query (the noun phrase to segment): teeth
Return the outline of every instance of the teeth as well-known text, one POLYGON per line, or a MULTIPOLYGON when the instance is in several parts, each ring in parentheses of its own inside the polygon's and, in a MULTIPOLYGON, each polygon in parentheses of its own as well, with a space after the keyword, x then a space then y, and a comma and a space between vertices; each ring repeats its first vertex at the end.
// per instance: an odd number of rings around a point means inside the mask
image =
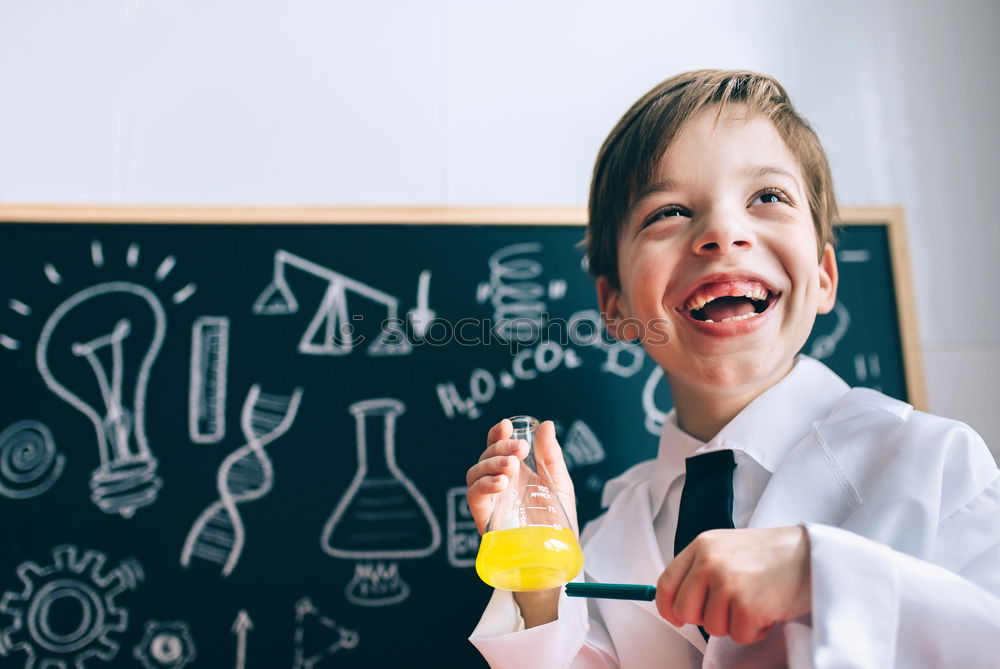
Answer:
MULTIPOLYGON (((722 323, 724 323, 743 320, 754 317, 760 315, 755 312, 751 312, 741 316, 737 316, 729 317, 717 322, 722 323)), ((701 322, 710 323, 715 323, 716 321, 710 319, 706 319, 701 322)))
POLYGON ((696 296, 689 305, 689 311, 700 309, 706 304, 714 298, 712 298, 705 296, 696 296))
POLYGON ((686 309, 690 311, 701 309, 710 302, 720 297, 745 297, 754 300, 765 300, 768 296, 768 290, 759 284, 755 284, 741 293, 736 293, 716 294, 712 295, 706 294, 700 294, 693 297, 689 302, 686 309))

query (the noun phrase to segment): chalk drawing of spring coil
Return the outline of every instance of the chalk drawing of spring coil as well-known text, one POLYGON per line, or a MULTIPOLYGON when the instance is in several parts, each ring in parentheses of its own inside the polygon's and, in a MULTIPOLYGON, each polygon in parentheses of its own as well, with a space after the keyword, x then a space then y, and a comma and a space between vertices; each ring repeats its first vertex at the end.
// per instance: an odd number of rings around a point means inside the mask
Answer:
POLYGON ((207 507, 196 520, 188 534, 182 551, 181 564, 186 567, 190 565, 191 558, 196 557, 223 565, 221 575, 228 576, 237 565, 245 540, 245 528, 236 506, 261 498, 269 492, 273 484, 273 466, 265 451, 265 447, 288 431, 296 416, 302 396, 302 388, 296 388, 290 396, 262 393, 256 383, 249 391, 241 413, 241 428, 247 443, 227 456, 218 469, 217 484, 219 499, 207 507))
POLYGON ((544 271, 540 261, 523 256, 542 251, 541 243, 518 243, 501 248, 489 257, 490 281, 480 285, 477 291, 477 299, 481 302, 490 301, 494 309, 494 316, 497 322, 497 332, 508 341, 528 341, 542 329, 546 305, 543 299, 546 293, 545 287, 537 280, 544 271))

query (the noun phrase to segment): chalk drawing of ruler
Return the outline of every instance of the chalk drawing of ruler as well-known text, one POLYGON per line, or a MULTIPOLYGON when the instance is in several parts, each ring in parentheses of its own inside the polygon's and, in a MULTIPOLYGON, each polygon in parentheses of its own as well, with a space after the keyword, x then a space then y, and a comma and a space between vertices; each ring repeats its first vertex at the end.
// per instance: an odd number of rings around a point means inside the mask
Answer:
POLYGON ((222 576, 228 576, 237 565, 245 540, 245 530, 236 506, 265 496, 273 485, 273 466, 263 448, 288 431, 296 416, 302 396, 302 388, 296 388, 291 396, 261 393, 259 383, 250 388, 241 413, 241 428, 248 443, 226 457, 219 468, 217 476, 219 499, 207 507, 196 520, 186 538, 181 557, 181 565, 188 567, 193 556, 223 565, 222 576))

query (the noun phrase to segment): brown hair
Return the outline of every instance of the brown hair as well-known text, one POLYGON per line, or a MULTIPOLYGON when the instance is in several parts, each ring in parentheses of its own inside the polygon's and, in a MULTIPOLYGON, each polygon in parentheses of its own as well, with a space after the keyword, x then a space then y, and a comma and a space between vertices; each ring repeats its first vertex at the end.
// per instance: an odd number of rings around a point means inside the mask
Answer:
POLYGON ((771 121, 800 165, 805 179, 809 206, 816 229, 819 254, 833 238, 833 223, 837 210, 828 162, 820 141, 806 120, 797 113, 782 86, 769 75, 746 71, 698 70, 671 77, 650 90, 627 111, 612 130, 600 150, 594 167, 589 200, 589 224, 584 242, 591 275, 606 277, 615 289, 619 287, 617 259, 618 236, 629 208, 637 196, 653 179, 656 167, 672 140, 686 121, 706 109, 717 105, 720 116, 728 103, 747 106, 748 117, 762 115, 771 121))

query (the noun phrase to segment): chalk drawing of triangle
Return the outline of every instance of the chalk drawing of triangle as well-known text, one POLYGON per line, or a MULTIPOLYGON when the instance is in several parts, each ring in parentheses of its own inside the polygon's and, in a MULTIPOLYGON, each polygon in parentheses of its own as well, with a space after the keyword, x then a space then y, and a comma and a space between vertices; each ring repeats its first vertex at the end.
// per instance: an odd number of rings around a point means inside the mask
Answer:
POLYGON ((352 330, 349 320, 345 290, 343 285, 338 282, 332 282, 328 287, 320 306, 300 341, 298 349, 302 354, 317 355, 345 355, 352 351, 354 344, 352 330))
POLYGON ((368 349, 368 354, 372 356, 391 356, 406 355, 412 352, 412 347, 400 325, 390 323, 383 328, 375 342, 370 345, 368 349))
POLYGON ((298 309, 298 303, 284 279, 276 276, 275 280, 270 283, 256 300, 252 308, 253 314, 264 315, 281 315, 297 313, 298 309))
POLYGON ((566 445, 565 450, 569 458, 573 460, 575 465, 581 466, 601 463, 605 458, 605 452, 599 440, 589 426, 581 420, 574 420, 566 439, 566 445))

